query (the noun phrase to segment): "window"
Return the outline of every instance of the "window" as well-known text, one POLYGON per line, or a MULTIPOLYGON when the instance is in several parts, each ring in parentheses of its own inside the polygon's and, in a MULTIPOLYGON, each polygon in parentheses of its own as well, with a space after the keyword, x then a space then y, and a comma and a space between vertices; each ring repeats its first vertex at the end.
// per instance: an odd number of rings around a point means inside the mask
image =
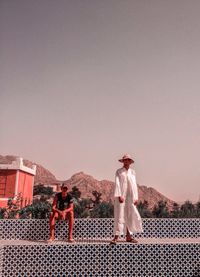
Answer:
POLYGON ((0 197, 5 197, 6 191, 6 186, 7 176, 3 174, 1 174, 0 177, 0 197))

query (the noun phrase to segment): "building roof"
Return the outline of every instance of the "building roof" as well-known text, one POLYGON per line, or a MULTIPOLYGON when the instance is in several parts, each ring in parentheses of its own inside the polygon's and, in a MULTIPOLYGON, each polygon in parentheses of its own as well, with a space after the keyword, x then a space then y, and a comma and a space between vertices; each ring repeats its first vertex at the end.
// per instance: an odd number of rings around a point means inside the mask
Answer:
POLYGON ((17 159, 10 164, 0 164, 0 170, 20 170, 24 172, 28 173, 32 175, 36 175, 36 165, 33 165, 31 168, 24 165, 23 162, 23 158, 19 157, 17 159))

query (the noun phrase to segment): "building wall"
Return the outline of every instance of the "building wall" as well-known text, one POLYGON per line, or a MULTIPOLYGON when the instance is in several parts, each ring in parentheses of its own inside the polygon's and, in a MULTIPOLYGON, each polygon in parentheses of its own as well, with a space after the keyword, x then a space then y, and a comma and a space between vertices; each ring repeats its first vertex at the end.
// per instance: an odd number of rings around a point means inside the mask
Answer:
POLYGON ((0 170, 0 197, 3 198, 7 198, 14 197, 15 189, 16 171, 14 170, 0 170))
POLYGON ((0 170, 0 207, 6 207, 7 203, 7 199, 9 198, 13 198, 15 194, 15 189, 16 177, 17 171, 15 170, 0 170))
POLYGON ((34 176, 25 172, 21 171, 19 171, 19 177, 18 190, 18 194, 21 193, 22 199, 21 207, 23 207, 32 203, 33 195, 33 186, 34 176))
POLYGON ((22 202, 21 200, 20 206, 23 207, 32 203, 33 197, 33 188, 34 176, 26 172, 24 172, 20 170, 8 170, 4 169, 6 170, 0 170, 0 207, 5 207, 7 206, 7 202, 9 198, 13 198, 20 195, 22 198, 22 202), (18 180, 15 179, 18 178, 18 180))

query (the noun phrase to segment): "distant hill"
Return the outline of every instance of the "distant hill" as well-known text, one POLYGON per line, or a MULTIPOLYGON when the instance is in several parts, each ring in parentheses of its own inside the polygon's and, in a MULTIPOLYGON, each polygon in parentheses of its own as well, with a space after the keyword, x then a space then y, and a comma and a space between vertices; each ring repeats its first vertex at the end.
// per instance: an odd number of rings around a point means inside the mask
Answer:
MULTIPOLYGON (((92 197, 92 191, 97 191, 101 193, 102 193, 102 200, 108 201, 112 201, 113 200, 112 195, 113 190, 114 182, 107 180, 98 181, 91 176, 81 172, 74 174, 69 180, 63 181, 69 185, 67 186, 71 189, 74 185, 75 186, 81 191, 81 196, 84 197, 89 198, 87 197, 92 197)), ((151 187, 144 186, 138 185, 139 199, 142 202, 147 201, 149 205, 149 208, 152 209, 156 203, 157 203, 162 200, 162 201, 166 201, 168 207, 171 209, 174 203, 175 202, 171 200, 153 188, 151 187)))
POLYGON ((80 172, 75 174, 68 180, 64 181, 65 184, 66 182, 68 186, 70 190, 71 190, 73 186, 76 186, 81 192, 81 197, 88 198, 92 198, 92 191, 96 191, 95 190, 101 193, 102 193, 102 200, 106 201, 110 201, 112 200, 112 196, 113 182, 105 180, 101 181, 99 181, 93 178, 93 177, 82 172, 80 172))
MULTIPOLYGON (((91 176, 82 172, 74 174, 69 180, 63 181, 68 184, 70 191, 74 185, 81 191, 81 198, 93 198, 92 192, 96 190, 102 194, 102 200, 107 201, 113 201, 112 195, 114 182, 107 180, 100 180, 102 181, 97 180, 91 176)), ((149 208, 152 209, 154 205, 160 201, 166 201, 167 205, 171 210, 174 202, 153 188, 142 185, 138 185, 139 197, 139 201, 143 202, 146 201, 149 203, 149 208)), ((41 183, 47 185, 55 185, 62 182, 57 180, 55 176, 48 170, 42 166, 36 163, 28 160, 24 160, 24 164, 27 166, 31 166, 32 164, 36 164, 37 166, 36 174, 35 179, 35 184, 41 183)), ((17 158, 15 156, 0 156, 0 163, 10 163, 17 158)))

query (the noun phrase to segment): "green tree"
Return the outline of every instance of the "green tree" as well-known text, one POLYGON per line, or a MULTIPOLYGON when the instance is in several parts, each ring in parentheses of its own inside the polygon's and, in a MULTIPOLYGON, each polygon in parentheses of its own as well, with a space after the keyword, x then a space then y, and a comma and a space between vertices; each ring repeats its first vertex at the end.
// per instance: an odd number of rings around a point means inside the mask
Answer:
POLYGON ((153 215, 150 209, 149 210, 149 205, 147 201, 146 200, 143 202, 139 202, 139 204, 137 206, 139 212, 142 218, 152 218, 153 216, 153 215))
POLYGON ((35 185, 33 191, 33 195, 45 195, 49 196, 49 197, 53 195, 53 188, 48 186, 47 187, 42 184, 37 184, 39 185, 35 185))
POLYGON ((0 219, 4 219, 5 217, 6 212, 6 208, 0 208, 0 219))
POLYGON ((175 218, 179 218, 180 216, 180 205, 176 203, 174 203, 173 206, 172 211, 170 213, 170 217, 175 218))
POLYGON ((95 205, 99 205, 101 201, 102 197, 102 193, 99 192, 95 190, 96 191, 92 191, 92 195, 93 195, 95 199, 93 200, 92 200, 94 204, 95 205))
POLYGON ((38 200, 34 200, 32 205, 25 207, 19 211, 19 214, 20 218, 28 218, 43 219, 49 218, 51 210, 51 205, 48 201, 44 200, 45 201, 38 200))
POLYGON ((191 201, 185 201, 184 204, 181 205, 180 210, 180 217, 185 218, 191 218, 195 217, 195 213, 196 213, 195 209, 195 205, 193 205, 191 201))
POLYGON ((112 203, 110 202, 106 202, 104 201, 95 206, 94 207, 91 212, 91 217, 94 218, 112 218, 114 215, 114 207, 112 203))
POLYGON ((92 208, 93 204, 91 200, 92 199, 86 199, 76 200, 75 198, 74 203, 74 209, 75 217, 78 218, 85 218, 90 217, 90 209, 92 208))
POLYGON ((152 213, 154 217, 159 218, 165 218, 169 217, 169 211, 165 201, 159 201, 157 205, 154 206, 152 213))
POLYGON ((200 201, 198 201, 195 206, 196 213, 196 217, 200 218, 200 201))
POLYGON ((9 198, 7 203, 7 207, 2 211, 4 213, 2 214, 3 218, 5 218, 12 219, 18 217, 18 215, 23 199, 21 195, 21 193, 20 193, 15 197, 17 198, 9 198))
POLYGON ((81 191, 75 186, 73 186, 71 192, 70 190, 70 194, 71 194, 73 198, 77 199, 77 200, 81 198, 81 191))

